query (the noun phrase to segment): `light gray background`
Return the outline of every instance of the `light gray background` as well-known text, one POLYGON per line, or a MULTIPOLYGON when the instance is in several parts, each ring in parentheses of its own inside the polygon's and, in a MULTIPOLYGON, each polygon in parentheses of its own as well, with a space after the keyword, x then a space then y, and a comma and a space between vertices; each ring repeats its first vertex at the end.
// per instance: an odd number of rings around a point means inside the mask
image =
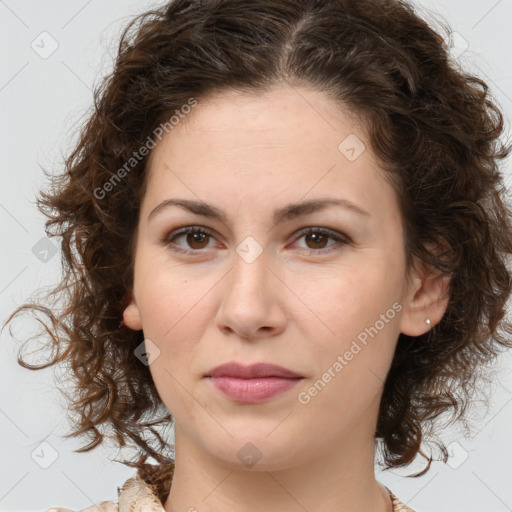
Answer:
MULTIPOLYGON (((120 31, 130 17, 158 3, 141 0, 77 0, 37 2, 33 0, 0 0, 0 31, 1 53, 0 91, 1 118, 0 215, 2 242, 0 254, 0 318, 2 322, 15 307, 25 302, 35 289, 55 283, 59 275, 60 254, 45 245, 44 219, 35 209, 34 200, 44 176, 39 168, 56 169, 76 138, 75 131, 92 103, 92 89, 110 68, 120 31), (40 53, 51 50, 52 39, 58 43, 58 49, 49 57, 40 53)), ((78 440, 66 441, 60 436, 66 433, 65 402, 54 392, 53 369, 32 372, 17 365, 15 358, 18 345, 4 329, 0 344, 0 511, 40 511, 56 506, 78 510, 103 500, 117 499, 117 488, 134 470, 108 461, 117 455, 113 448, 102 447, 85 454, 73 453, 80 444, 78 440), (39 466, 50 461, 54 450, 58 457, 47 470, 39 466)), ((408 470, 378 473, 378 478, 418 512, 479 511, 503 512, 512 510, 512 444, 510 440, 512 413, 512 354, 499 359, 503 372, 493 385, 493 402, 486 416, 483 408, 475 408, 473 437, 465 439, 460 432, 446 430, 444 435, 452 455, 448 466, 437 462, 426 476, 414 479, 402 477, 423 466, 417 464, 408 470)), ((512 43, 512 0, 421 0, 417 5, 434 10, 446 18, 455 33, 453 51, 463 65, 487 80, 506 114, 508 132, 512 115, 512 68, 510 58, 512 43)), ((508 169, 507 180, 510 190, 512 175, 508 169)))

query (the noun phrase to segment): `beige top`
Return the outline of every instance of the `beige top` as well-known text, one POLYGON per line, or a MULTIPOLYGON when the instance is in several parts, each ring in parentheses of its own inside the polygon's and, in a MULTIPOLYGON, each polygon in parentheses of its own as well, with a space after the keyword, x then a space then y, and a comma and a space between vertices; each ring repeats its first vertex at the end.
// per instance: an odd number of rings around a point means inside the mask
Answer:
MULTIPOLYGON (((162 502, 141 477, 136 476, 127 479, 121 489, 118 489, 118 502, 104 501, 95 505, 83 509, 78 512, 165 512, 162 502)), ((406 506, 386 487, 390 495, 393 505, 393 512, 415 512, 406 506)), ((46 512, 74 512, 69 509, 55 507, 46 510, 46 512)))

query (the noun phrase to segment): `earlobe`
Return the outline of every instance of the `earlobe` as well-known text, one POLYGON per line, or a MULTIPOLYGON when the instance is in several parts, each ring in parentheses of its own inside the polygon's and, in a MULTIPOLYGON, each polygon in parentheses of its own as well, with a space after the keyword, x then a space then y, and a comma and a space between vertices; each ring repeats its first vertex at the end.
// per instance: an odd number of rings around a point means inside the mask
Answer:
POLYGON ((140 312, 137 304, 132 293, 132 298, 130 304, 124 309, 123 314, 123 323, 128 327, 133 330, 142 330, 142 324, 140 316, 140 312))
POLYGON ((413 281, 412 291, 404 305, 403 313, 401 318, 400 329, 401 333, 411 336, 419 336, 427 332, 434 326, 441 321, 449 302, 449 291, 450 277, 436 272, 432 272, 425 278, 416 277, 413 281))

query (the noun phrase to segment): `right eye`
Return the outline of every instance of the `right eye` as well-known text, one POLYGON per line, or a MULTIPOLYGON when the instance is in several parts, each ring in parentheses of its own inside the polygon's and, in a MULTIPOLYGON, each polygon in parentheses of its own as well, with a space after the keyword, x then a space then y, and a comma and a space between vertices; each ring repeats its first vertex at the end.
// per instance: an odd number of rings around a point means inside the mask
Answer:
POLYGON ((162 242, 172 250, 175 251, 188 254, 200 252, 203 249, 208 248, 207 243, 205 246, 205 241, 208 242, 209 238, 213 237, 213 233, 208 229, 201 226, 188 226, 166 235, 162 242), (189 248, 184 248, 175 242, 181 238, 184 239, 189 248))

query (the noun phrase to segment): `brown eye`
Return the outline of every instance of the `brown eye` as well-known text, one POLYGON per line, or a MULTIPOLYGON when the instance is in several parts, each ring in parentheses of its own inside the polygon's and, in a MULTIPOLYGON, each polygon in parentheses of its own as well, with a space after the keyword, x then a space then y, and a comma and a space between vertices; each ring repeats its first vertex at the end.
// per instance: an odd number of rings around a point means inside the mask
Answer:
POLYGON ((309 255, 314 253, 325 254, 337 249, 342 245, 348 245, 351 241, 348 237, 344 236, 340 233, 323 228, 307 228, 299 233, 299 237, 295 239, 297 241, 304 238, 306 246, 304 253, 309 255), (333 240, 338 243, 328 244, 329 239, 333 240))
POLYGON ((164 238, 163 243, 170 246, 174 250, 187 253, 194 252, 198 252, 204 249, 208 248, 208 244, 213 235, 209 230, 201 227, 190 226, 175 232, 174 232, 164 238), (175 242, 181 238, 185 241, 185 245, 175 242))
POLYGON ((209 235, 202 233, 189 233, 185 234, 185 238, 190 247, 194 249, 203 249, 208 245, 203 242, 208 241, 209 235))
POLYGON ((325 248, 325 246, 329 238, 330 237, 326 235, 321 233, 317 233, 313 232, 314 233, 309 233, 305 235, 304 234, 306 242, 312 242, 310 243, 314 246, 309 246, 309 248, 316 249, 321 249, 325 248))

